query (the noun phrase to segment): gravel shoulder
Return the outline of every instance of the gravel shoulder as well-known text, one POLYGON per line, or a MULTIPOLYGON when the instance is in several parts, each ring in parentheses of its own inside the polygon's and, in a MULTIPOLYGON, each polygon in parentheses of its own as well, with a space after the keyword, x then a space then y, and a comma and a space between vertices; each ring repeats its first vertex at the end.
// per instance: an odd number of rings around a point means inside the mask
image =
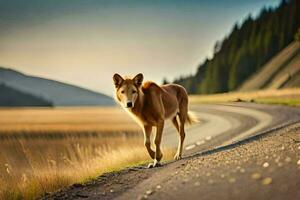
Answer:
POLYGON ((154 181, 145 181, 132 190, 126 192, 117 199, 134 199, 138 198, 143 199, 186 199, 187 196, 190 199, 269 199, 276 199, 280 200, 285 199, 300 199, 300 123, 267 134, 245 142, 232 145, 227 148, 205 152, 188 159, 184 162, 168 166, 168 170, 162 170, 150 178, 154 181), (155 182, 155 178, 161 177, 158 182, 155 182))

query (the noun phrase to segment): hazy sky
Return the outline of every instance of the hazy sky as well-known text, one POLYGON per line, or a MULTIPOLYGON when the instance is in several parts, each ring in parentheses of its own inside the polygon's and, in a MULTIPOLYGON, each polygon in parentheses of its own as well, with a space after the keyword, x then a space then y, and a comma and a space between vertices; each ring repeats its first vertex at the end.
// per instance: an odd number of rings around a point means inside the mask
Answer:
POLYGON ((250 13, 255 17, 263 6, 277 6, 280 0, 229 0, 225 1, 219 0, 139 0, 133 1, 123 0, 7 0, 0 0, 0 66, 13 68, 25 73, 67 82, 111 95, 113 93, 112 76, 115 72, 132 75, 142 72, 147 80, 153 80, 161 83, 164 76, 171 80, 178 76, 190 74, 195 72, 198 64, 202 62, 205 58, 211 56, 214 44, 217 40, 221 40, 229 33, 235 22, 240 22, 250 13))

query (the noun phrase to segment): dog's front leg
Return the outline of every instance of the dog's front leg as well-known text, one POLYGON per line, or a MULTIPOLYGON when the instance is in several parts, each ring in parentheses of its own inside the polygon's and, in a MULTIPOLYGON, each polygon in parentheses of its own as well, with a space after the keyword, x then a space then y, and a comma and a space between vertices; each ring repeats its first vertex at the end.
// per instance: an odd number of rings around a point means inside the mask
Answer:
POLYGON ((154 159, 155 157, 155 153, 151 148, 151 143, 150 138, 152 130, 152 126, 148 125, 145 125, 144 128, 144 144, 151 158, 154 159))
POLYGON ((162 134, 164 126, 164 120, 160 120, 162 121, 159 121, 156 127, 157 131, 156 129, 155 141, 154 139, 155 145, 155 152, 154 161, 152 165, 150 163, 149 167, 153 167, 160 166, 160 161, 163 155, 161 151, 160 147, 162 136, 162 134))

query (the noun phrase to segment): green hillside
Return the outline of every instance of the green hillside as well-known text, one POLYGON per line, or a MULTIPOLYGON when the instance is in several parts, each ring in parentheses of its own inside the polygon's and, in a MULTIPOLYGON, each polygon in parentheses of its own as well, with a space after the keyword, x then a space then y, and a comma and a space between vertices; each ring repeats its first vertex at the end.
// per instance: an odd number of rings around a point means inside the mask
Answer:
POLYGON ((34 96, 30 94, 25 93, 15 89, 7 86, 3 84, 0 84, 0 106, 2 107, 21 106, 52 106, 52 103, 43 99, 39 97, 34 96))
POLYGON ((240 25, 236 23, 230 34, 222 41, 216 43, 214 50, 214 54, 212 59, 206 59, 198 68, 196 74, 191 76, 178 78, 173 82, 183 85, 191 94, 225 92, 235 90, 249 77, 260 70, 269 60, 287 46, 294 40, 294 36, 297 30, 300 26, 300 0, 293 0, 287 1, 283 0, 279 6, 275 9, 269 8, 263 8, 258 17, 254 19, 250 16, 240 25))
POLYGON ((293 42, 275 56, 268 62, 256 73, 244 82, 238 90, 241 91, 248 91, 262 89, 276 89, 288 87, 299 87, 300 85, 300 42, 293 42))

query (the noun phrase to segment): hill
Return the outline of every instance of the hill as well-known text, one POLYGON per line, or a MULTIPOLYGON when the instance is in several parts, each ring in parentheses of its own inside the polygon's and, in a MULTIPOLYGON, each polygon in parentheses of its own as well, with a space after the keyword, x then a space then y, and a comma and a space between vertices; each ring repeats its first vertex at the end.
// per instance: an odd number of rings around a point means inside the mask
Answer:
POLYGON ((17 90, 21 92, 45 99, 46 100, 52 102, 54 106, 106 106, 115 105, 114 100, 110 97, 103 94, 91 91, 83 88, 68 84, 48 79, 31 76, 29 76, 14 70, 0 67, 0 84, 4 84, 9 87, 17 90))
POLYGON ((243 83, 239 89, 239 91, 248 91, 262 89, 275 89, 289 87, 300 87, 300 42, 293 42, 279 53, 262 67, 262 69, 256 73, 243 83))
POLYGON ((17 90, 7 86, 4 84, 0 84, 0 105, 1 107, 20 106, 52 106, 52 103, 43 99, 39 97, 34 96, 17 90))
POLYGON ((195 94, 227 92, 238 89, 244 81, 257 72, 259 72, 266 64, 270 60, 277 54, 290 44, 294 40, 294 36, 300 26, 300 0, 283 0, 277 8, 263 8, 258 16, 254 18, 250 16, 245 19, 242 24, 235 24, 230 34, 221 41, 216 43, 214 49, 214 56, 210 59, 206 59, 198 68, 196 74, 176 79, 174 82, 185 86, 189 93, 195 94))

